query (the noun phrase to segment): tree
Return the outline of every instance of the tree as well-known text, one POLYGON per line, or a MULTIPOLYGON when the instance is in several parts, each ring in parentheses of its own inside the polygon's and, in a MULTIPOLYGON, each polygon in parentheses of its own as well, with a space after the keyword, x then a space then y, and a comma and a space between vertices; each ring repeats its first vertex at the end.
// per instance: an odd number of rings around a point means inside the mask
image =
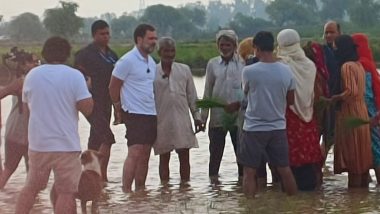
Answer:
POLYGON ((260 18, 254 18, 250 16, 243 15, 242 13, 239 13, 234 16, 233 20, 229 23, 229 28, 234 29, 237 34, 242 38, 254 35, 255 34, 259 31, 261 30, 265 30, 269 28, 273 27, 273 24, 270 22, 260 18))
POLYGON ((254 4, 253 0, 234 0, 234 9, 233 14, 237 14, 240 13, 245 15, 252 14, 253 14, 254 11, 253 6, 254 8, 254 4))
POLYGON ((314 3, 316 4, 314 0, 307 0, 306 3, 302 0, 275 0, 267 6, 266 11, 271 19, 279 26, 292 25, 305 25, 318 22, 317 16, 314 14, 313 16, 313 11, 310 9, 314 3))
POLYGON ((108 12, 100 15, 100 19, 104 20, 105 21, 110 24, 112 21, 113 20, 117 18, 116 14, 114 13, 110 13, 108 12))
POLYGON ((81 38, 81 42, 87 42, 92 38, 91 27, 94 22, 99 19, 96 17, 87 17, 82 19, 83 26, 80 28, 79 33, 81 38))
POLYGON ((253 15, 254 17, 263 19, 267 19, 269 18, 267 13, 266 12, 266 7, 268 6, 267 3, 264 2, 264 0, 254 0, 254 8, 253 15))
POLYGON ((123 15, 118 18, 112 20, 111 23, 112 36, 117 39, 126 38, 133 40, 133 33, 135 28, 138 24, 138 21, 135 17, 126 15, 123 15))
POLYGON ((140 19, 140 21, 150 23, 155 26, 158 31, 159 35, 171 36, 174 38, 179 38, 184 39, 189 38, 193 38, 196 33, 197 35, 197 30, 195 26, 182 14, 176 9, 170 6, 165 6, 160 4, 158 5, 154 5, 147 8, 146 9, 143 15, 140 19))
POLYGON ((8 26, 8 33, 11 39, 18 41, 40 41, 45 39, 46 32, 38 16, 34 14, 30 13, 24 13, 20 15, 11 20, 8 26))
POLYGON ((192 24, 200 28, 201 28, 205 25, 206 21, 206 11, 203 9, 198 8, 194 7, 193 8, 187 7, 183 7, 178 9, 180 13, 184 15, 192 24))
POLYGON ((353 1, 349 9, 348 10, 348 14, 350 18, 351 21, 355 24, 359 26, 366 27, 370 27, 376 25, 379 21, 379 16, 380 4, 374 0, 356 0, 358 1, 353 1))
POLYGON ((350 3, 345 0, 321 0, 322 4, 322 8, 321 9, 320 14, 322 21, 331 20, 335 20, 339 21, 343 20, 348 8, 348 6, 350 3))
POLYGON ((216 1, 215 0, 209 2, 207 9, 208 14, 207 19, 207 28, 212 31, 216 30, 221 27, 225 26, 233 17, 233 5, 229 4, 223 4, 220 0, 216 1))
POLYGON ((83 20, 75 14, 79 6, 77 3, 60 1, 61 7, 59 8, 54 8, 45 10, 45 17, 43 21, 46 28, 51 34, 66 37, 66 38, 71 37, 79 33, 79 29, 83 26, 83 20))

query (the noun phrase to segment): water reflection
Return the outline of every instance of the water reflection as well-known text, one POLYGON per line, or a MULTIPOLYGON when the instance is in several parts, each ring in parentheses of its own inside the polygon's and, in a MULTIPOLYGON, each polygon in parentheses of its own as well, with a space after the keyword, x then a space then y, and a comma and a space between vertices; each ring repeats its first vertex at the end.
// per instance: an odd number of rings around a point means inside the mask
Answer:
MULTIPOLYGON (((124 137, 124 126, 112 127, 117 142, 113 147, 109 167, 109 182, 106 186, 99 205, 100 213, 182 213, 186 214, 199 213, 377 213, 380 208, 380 189, 376 188, 375 177, 372 173, 373 180, 368 191, 362 190, 347 190, 347 175, 333 175, 332 170, 333 163, 331 154, 328 158, 327 165, 324 170, 324 183, 319 192, 301 193, 293 197, 286 197, 278 185, 270 185, 259 193, 255 199, 246 199, 243 195, 241 188, 238 184, 238 178, 233 148, 228 138, 220 171, 220 184, 210 184, 208 176, 208 138, 206 133, 198 133, 199 148, 191 150, 191 180, 187 185, 181 184, 178 170, 179 164, 177 155, 173 153, 170 164, 171 174, 171 179, 168 184, 161 186, 158 171, 158 157, 152 154, 150 162, 150 168, 147 178, 147 191, 143 192, 125 194, 121 190, 121 182, 122 166, 127 153, 127 148, 124 137)), ((0 192, 0 214, 14 213, 15 200, 26 178, 24 165, 22 161, 19 167, 8 183, 5 189, 0 192)), ((41 192, 32 213, 52 213, 49 197, 50 185, 48 189, 41 192)), ((81 117, 80 126, 82 148, 86 148, 86 143, 89 131, 89 124, 81 117)), ((10 109, 10 99, 2 100, 2 108, 3 122, 10 109)), ((203 94, 204 78, 194 78, 199 95, 203 94)), ((81 207, 78 200, 78 213, 81 207)), ((90 205, 88 202, 88 210, 90 205)))

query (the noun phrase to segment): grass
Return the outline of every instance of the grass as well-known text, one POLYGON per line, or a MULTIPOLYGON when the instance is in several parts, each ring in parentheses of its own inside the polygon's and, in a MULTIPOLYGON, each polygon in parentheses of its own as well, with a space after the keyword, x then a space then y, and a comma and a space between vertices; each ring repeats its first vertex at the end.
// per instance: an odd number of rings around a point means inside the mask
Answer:
MULTIPOLYGON (((203 76, 205 74, 205 70, 208 60, 218 55, 218 50, 217 50, 215 42, 211 41, 203 41, 201 42, 177 42, 177 48, 176 61, 189 65, 193 72, 193 75, 199 76, 203 76)), ((9 52, 10 48, 14 46, 18 46, 21 49, 35 53, 40 56, 40 54, 42 47, 42 43, 21 43, 17 44, 15 43, 8 42, 4 43, 0 43, 0 55, 9 52)), ((122 56, 125 53, 133 48, 133 44, 129 43, 122 44, 120 43, 111 43, 110 45, 112 49, 116 52, 118 56, 122 56)), ((380 38, 371 36, 370 39, 371 46, 375 60, 380 61, 380 38)), ((73 43, 72 46, 72 53, 74 53, 87 44, 83 44, 73 43)), ((315 40, 321 43, 321 39, 310 37, 306 37, 301 40, 304 42, 311 40, 315 40)), ((151 55, 158 63, 159 59, 156 51, 151 55)), ((68 65, 72 65, 73 61, 73 54, 68 61, 68 65)))
MULTIPOLYGON (((201 42, 197 43, 177 43, 176 61, 189 65, 192 70, 194 75, 199 76, 203 76, 208 60, 218 55, 215 43, 211 42, 201 42)), ((25 44, 14 44, 9 43, 5 44, 0 44, 0 55, 7 53, 13 46, 17 46, 21 49, 24 49, 26 51, 36 53, 41 58, 41 54, 42 44, 35 43, 25 44)), ((128 51, 133 48, 133 44, 110 44, 110 46, 117 54, 120 57, 128 51)), ((67 64, 72 65, 73 63, 73 54, 86 45, 87 44, 72 44, 72 53, 73 53, 69 59, 67 64)), ((151 55, 158 63, 159 59, 156 51, 151 55)))

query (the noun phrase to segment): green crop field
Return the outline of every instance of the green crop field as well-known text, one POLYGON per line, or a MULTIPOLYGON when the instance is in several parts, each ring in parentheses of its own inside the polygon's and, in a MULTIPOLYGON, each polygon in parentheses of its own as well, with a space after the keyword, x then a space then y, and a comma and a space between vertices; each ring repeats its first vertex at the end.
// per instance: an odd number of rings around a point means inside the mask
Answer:
MULTIPOLYGON (((218 52, 216 48, 216 44, 212 42, 203 42, 199 43, 178 43, 177 46, 176 61, 187 64, 191 67, 194 72, 194 75, 203 75, 208 60, 213 57, 218 55, 218 52)), ((115 44, 113 43, 109 46, 118 54, 116 55, 121 56, 128 51, 133 48, 133 44, 115 44)), ((42 44, 23 44, 21 45, 17 45, 19 49, 23 49, 26 51, 36 53, 39 57, 42 48, 42 44)), ((68 62, 69 65, 72 65, 73 61, 73 56, 80 48, 85 46, 85 44, 72 44, 72 54, 68 62)), ((0 44, 0 55, 7 53, 14 45, 9 43, 7 44, 0 44)), ((156 51, 152 55, 154 59, 158 62, 159 58, 156 51)))
MULTIPOLYGON (((181 43, 177 43, 177 47, 176 60, 178 62, 184 63, 190 66, 192 70, 194 75, 200 76, 204 75, 204 69, 206 68, 207 62, 210 58, 218 55, 218 52, 216 48, 216 44, 213 42, 208 42, 188 43, 185 42, 181 43)), ((19 49, 23 49, 26 51, 36 53, 39 57, 42 48, 42 44, 33 43, 31 44, 21 44, 17 45, 19 49)), ((132 48, 133 48, 133 44, 121 44, 111 43, 110 45, 112 49, 116 52, 119 57, 121 56, 132 48)), ((374 57, 376 61, 380 62, 380 38, 370 38, 374 57)), ((17 46, 9 42, 5 44, 0 44, 0 54, 1 56, 9 51, 12 46, 17 46)), ((68 62, 69 65, 72 65, 73 61, 73 56, 76 51, 85 46, 85 44, 72 44, 72 54, 68 62)), ((159 58, 156 51, 152 55, 154 59, 158 62, 159 58)), ((304 43, 308 39, 303 39, 304 43)))

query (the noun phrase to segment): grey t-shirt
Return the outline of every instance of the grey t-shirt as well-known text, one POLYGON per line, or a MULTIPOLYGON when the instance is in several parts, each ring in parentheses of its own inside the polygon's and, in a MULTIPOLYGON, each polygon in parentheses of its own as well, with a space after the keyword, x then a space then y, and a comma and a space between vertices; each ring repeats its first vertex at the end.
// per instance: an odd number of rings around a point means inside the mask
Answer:
POLYGON ((259 62, 250 66, 246 66, 243 70, 243 89, 246 94, 247 92, 248 104, 244 121, 243 130, 248 131, 264 131, 281 130, 286 129, 285 111, 286 109, 286 96, 288 92, 295 89, 295 80, 292 74, 290 67, 280 62, 268 63, 259 62))

